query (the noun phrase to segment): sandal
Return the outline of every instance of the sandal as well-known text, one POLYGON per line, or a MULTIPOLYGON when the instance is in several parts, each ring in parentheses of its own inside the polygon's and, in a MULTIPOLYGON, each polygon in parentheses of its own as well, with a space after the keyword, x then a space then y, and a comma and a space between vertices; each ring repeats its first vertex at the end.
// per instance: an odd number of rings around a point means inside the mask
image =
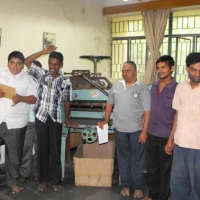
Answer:
POLYGON ((24 188, 20 186, 16 185, 17 186, 13 186, 11 187, 12 193, 12 194, 19 193, 22 191, 23 191, 24 188))

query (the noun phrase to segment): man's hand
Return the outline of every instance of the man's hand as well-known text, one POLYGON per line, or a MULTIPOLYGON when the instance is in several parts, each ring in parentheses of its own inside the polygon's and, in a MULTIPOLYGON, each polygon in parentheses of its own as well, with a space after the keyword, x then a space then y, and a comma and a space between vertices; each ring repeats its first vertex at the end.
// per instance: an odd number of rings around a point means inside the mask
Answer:
POLYGON ((71 119, 66 119, 66 122, 65 122, 67 126, 73 127, 75 127, 73 128, 78 127, 79 123, 78 125, 78 122, 74 121, 69 120, 71 119))
POLYGON ((165 153, 169 155, 171 155, 174 147, 174 141, 172 139, 168 139, 168 141, 165 147, 165 153))
POLYGON ((103 121, 100 122, 98 122, 98 124, 99 128, 103 129, 103 126, 109 122, 103 121))
POLYGON ((138 142, 142 143, 140 144, 145 144, 147 139, 147 133, 142 131, 139 136, 139 141, 138 142))
POLYGON ((21 102, 23 97, 17 94, 12 97, 13 105, 13 106, 21 102))
POLYGON ((0 88, 0 98, 4 97, 5 95, 5 91, 4 93, 3 89, 0 88))
POLYGON ((53 45, 50 45, 48 46, 43 50, 45 54, 49 54, 53 52, 57 49, 57 47, 53 45))
POLYGON ((46 54, 49 54, 55 51, 57 47, 53 45, 50 45, 48 46, 44 49, 40 50, 40 51, 33 54, 29 56, 25 59, 25 64, 29 69, 31 66, 32 62, 38 58, 39 57, 46 54))

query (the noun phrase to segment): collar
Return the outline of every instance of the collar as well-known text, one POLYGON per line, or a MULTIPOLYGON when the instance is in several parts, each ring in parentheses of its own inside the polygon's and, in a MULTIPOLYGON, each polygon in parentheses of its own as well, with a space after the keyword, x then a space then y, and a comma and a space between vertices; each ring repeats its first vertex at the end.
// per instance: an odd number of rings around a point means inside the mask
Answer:
POLYGON ((22 75, 23 71, 23 69, 20 73, 16 74, 12 74, 9 69, 8 67, 6 70, 6 72, 7 74, 12 76, 16 79, 17 79, 22 75))
MULTIPOLYGON (((189 77, 186 81, 188 84, 188 85, 192 86, 190 84, 191 80, 189 77)), ((200 82, 198 86, 199 87, 200 86, 200 82)))
POLYGON ((50 74, 49 70, 46 70, 48 75, 49 76, 53 79, 55 80, 60 78, 64 76, 62 71, 60 69, 59 72, 60 76, 58 76, 58 77, 54 79, 52 75, 50 74))
MULTIPOLYGON (((166 86, 166 88, 170 89, 171 88, 176 84, 177 84, 174 78, 172 77, 171 83, 170 81, 166 86)), ((154 84, 154 85, 158 87, 160 80, 159 78, 154 84)))
MULTIPOLYGON (((119 80, 120 83, 126 88, 125 80, 119 80)), ((139 81, 138 80, 131 86, 137 85, 135 84, 140 85, 139 81)))

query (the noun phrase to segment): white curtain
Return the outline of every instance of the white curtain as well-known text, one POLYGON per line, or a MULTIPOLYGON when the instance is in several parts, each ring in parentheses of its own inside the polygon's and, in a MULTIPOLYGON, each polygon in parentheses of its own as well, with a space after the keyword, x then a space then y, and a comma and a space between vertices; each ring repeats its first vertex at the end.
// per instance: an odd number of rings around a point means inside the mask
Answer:
POLYGON ((146 37, 147 44, 150 52, 150 55, 147 62, 145 74, 144 73, 143 81, 145 84, 149 84, 154 82, 157 78, 156 71, 156 66, 155 68, 156 61, 160 56, 160 52, 159 50, 162 44, 164 36, 168 16, 170 12, 170 9, 161 9, 163 10, 158 10, 146 11, 142 12, 144 28, 144 32, 146 37))

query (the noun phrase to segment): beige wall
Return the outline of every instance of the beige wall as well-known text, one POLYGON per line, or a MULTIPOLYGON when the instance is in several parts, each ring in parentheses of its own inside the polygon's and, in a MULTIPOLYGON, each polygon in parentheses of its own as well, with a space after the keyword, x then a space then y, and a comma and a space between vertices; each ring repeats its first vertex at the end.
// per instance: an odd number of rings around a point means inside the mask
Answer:
MULTIPOLYGON (((2 33, 0 51, 0 67, 7 65, 7 58, 9 53, 14 50, 18 50, 22 52, 27 56, 42 49, 43 32, 49 32, 56 33, 56 46, 59 48, 56 50, 62 52, 65 57, 63 71, 66 72, 71 72, 72 69, 89 69, 93 73, 93 64, 91 61, 83 59, 79 59, 79 55, 104 55, 108 56, 111 54, 110 37, 111 39, 109 24, 106 18, 102 14, 103 3, 107 1, 103 0, 24 0, 1 0, 0 5, 0 28, 2 28, 2 33)), ((98 65, 98 72, 102 72, 103 76, 109 77, 110 65, 110 60, 102 60, 98 65)), ((39 59, 42 63, 44 68, 47 68, 47 55, 39 59)), ((4 153, 2 153, 2 157, 0 160, 0 164, 4 162, 4 153)), ((4 151, 4 146, 1 146, 0 153, 4 151)))
MULTIPOLYGON (((63 71, 67 72, 71 72, 72 69, 90 69, 93 73, 93 64, 91 61, 83 59, 79 59, 80 55, 111 55, 110 38, 110 30, 108 21, 102 14, 102 9, 106 1, 107 0, 33 0, 7 0, 1 1, 0 10, 0 28, 2 28, 2 34, 0 52, 0 67, 7 65, 7 57, 10 52, 14 50, 19 50, 23 52, 26 57, 34 52, 38 51, 42 48, 43 32, 49 32, 56 33, 56 46, 59 48, 56 50, 62 52, 65 58, 63 71)), ((109 77, 110 64, 110 60, 104 60, 98 64, 98 72, 102 72, 105 76, 109 77)), ((39 59, 45 68, 47 68, 47 55, 39 59)))

